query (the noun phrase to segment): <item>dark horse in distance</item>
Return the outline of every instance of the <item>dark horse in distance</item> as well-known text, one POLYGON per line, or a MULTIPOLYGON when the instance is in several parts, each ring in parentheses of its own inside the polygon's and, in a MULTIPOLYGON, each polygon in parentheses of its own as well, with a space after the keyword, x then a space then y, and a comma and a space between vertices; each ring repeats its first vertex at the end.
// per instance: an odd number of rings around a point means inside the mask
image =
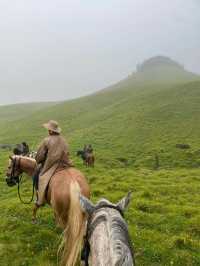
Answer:
POLYGON ((83 161, 84 165, 86 165, 86 167, 94 167, 95 158, 93 154, 94 153, 90 153, 88 152, 83 150, 79 150, 78 152, 77 150, 77 156, 81 157, 83 161))

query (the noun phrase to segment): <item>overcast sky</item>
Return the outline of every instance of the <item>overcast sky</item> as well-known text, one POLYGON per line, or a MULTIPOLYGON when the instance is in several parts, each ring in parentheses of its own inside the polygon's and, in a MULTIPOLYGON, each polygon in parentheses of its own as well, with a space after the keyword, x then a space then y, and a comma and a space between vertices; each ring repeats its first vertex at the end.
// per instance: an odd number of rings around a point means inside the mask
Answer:
POLYGON ((87 94, 105 87, 125 77, 135 70, 136 64, 155 55, 166 55, 184 64, 187 69, 200 73, 200 0, 194 0, 82 0, 0 0, 0 93, 0 104, 24 102, 58 100, 69 99, 87 94))

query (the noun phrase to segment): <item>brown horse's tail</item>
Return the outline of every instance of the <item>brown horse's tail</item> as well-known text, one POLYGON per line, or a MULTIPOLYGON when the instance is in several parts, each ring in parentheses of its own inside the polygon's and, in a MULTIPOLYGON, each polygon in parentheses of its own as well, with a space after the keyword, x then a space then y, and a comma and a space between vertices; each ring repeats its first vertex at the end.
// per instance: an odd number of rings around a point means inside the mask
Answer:
POLYGON ((81 209, 79 201, 80 185, 75 181, 70 183, 70 205, 69 209, 67 226, 65 230, 64 231, 63 240, 60 248, 62 249, 62 258, 61 265, 66 266, 75 266, 80 256, 82 245, 84 235, 85 231, 86 218, 81 209))

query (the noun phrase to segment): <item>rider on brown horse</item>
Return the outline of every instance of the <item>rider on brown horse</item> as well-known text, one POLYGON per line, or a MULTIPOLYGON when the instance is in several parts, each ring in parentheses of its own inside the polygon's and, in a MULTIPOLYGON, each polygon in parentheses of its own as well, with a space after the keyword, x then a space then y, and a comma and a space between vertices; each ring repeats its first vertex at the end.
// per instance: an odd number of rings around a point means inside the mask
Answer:
POLYGON ((63 138, 60 134, 61 130, 56 121, 50 121, 43 126, 48 129, 49 137, 45 138, 39 148, 36 160, 31 158, 17 155, 10 156, 9 163, 6 175, 6 179, 8 186, 13 179, 15 182, 10 185, 14 186, 17 182, 15 181, 16 177, 19 183, 19 177, 22 173, 26 173, 30 177, 32 177, 38 164, 41 164, 39 179, 38 199, 33 211, 33 222, 36 222, 36 215, 38 207, 46 202, 52 207, 54 214, 56 223, 64 230, 63 235, 63 241, 59 250, 62 254, 61 265, 75 266, 78 261, 80 252, 82 247, 82 243, 86 227, 86 217, 81 208, 79 200, 80 192, 85 198, 90 198, 90 189, 87 181, 84 175, 77 169, 71 166, 69 158, 68 146, 63 138))
POLYGON ((87 153, 92 154, 93 153, 93 149, 91 144, 87 145, 84 145, 84 149, 83 150, 85 154, 87 153))
POLYGON ((88 167, 94 167, 94 163, 95 159, 93 152, 93 149, 91 144, 87 145, 84 145, 84 146, 83 150, 78 150, 77 152, 77 156, 81 156, 82 159, 85 166, 86 165, 88 167))
POLYGON ((59 170, 66 168, 73 165, 69 159, 69 151, 68 146, 64 138, 60 135, 61 129, 56 121, 50 120, 49 122, 43 125, 48 131, 49 136, 44 139, 41 144, 39 148, 35 159, 38 165, 36 173, 34 177, 36 185, 36 189, 38 190, 37 196, 37 200, 36 205, 39 206, 43 205, 45 202, 45 197, 46 189, 48 185, 53 174, 59 170))

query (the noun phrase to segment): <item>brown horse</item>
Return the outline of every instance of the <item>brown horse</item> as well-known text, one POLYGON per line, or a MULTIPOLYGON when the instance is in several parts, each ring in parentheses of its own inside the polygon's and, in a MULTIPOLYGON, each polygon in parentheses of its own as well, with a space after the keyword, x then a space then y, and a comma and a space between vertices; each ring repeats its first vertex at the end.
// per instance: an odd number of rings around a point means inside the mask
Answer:
POLYGON ((94 157, 93 153, 85 152, 84 150, 81 150, 77 151, 77 156, 81 156, 82 159, 85 166, 88 167, 94 167, 95 159, 95 155, 94 157))
MULTIPOLYGON (((52 177, 49 184, 46 198, 47 202, 53 209, 57 224, 64 230, 64 233, 62 247, 62 256, 61 265, 69 266, 73 266, 76 264, 81 250, 83 237, 84 237, 85 231, 86 218, 80 206, 79 199, 79 195, 80 193, 87 198, 91 197, 90 196, 90 191, 89 186, 85 178, 81 172, 74 168, 72 167, 55 173, 52 177)), ((28 174, 29 176, 33 176, 34 171, 36 167, 36 160, 27 157, 19 156, 15 155, 10 158, 9 164, 7 172, 7 184, 9 179, 13 178, 17 180, 20 174, 24 172, 28 174)), ((33 214, 33 220, 36 216, 37 207, 34 207, 33 214)))
POLYGON ((93 154, 92 153, 88 153, 86 157, 86 162, 85 160, 86 167, 94 167, 95 158, 93 154))

